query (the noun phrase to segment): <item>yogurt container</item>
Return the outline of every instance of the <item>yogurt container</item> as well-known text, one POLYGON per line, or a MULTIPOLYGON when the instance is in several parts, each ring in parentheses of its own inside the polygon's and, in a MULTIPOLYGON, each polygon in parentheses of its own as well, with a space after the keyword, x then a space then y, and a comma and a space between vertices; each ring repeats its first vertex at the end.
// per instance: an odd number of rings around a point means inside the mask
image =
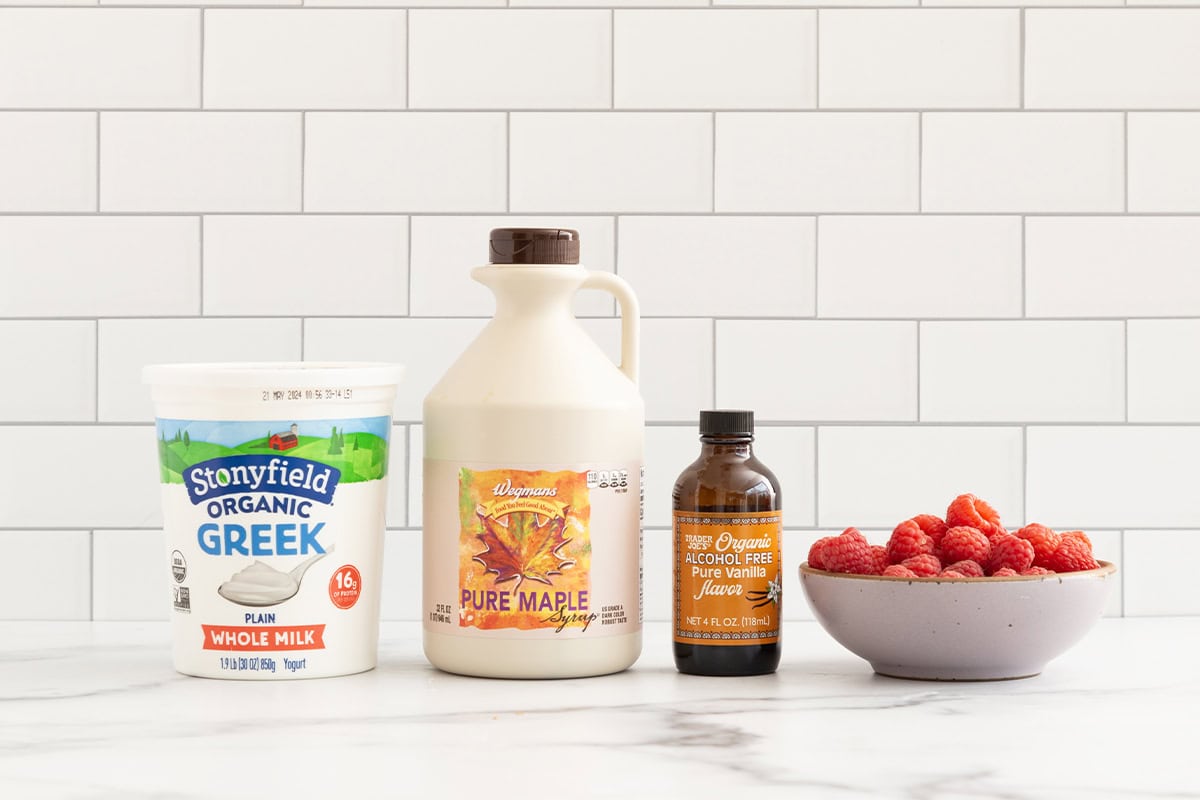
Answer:
POLYGON ((169 574, 174 665, 182 673, 203 677, 260 680, 324 677, 351 674, 376 667, 379 609, 391 413, 402 367, 388 364, 303 362, 156 365, 146 367, 142 377, 153 389, 166 547, 163 567, 169 574))

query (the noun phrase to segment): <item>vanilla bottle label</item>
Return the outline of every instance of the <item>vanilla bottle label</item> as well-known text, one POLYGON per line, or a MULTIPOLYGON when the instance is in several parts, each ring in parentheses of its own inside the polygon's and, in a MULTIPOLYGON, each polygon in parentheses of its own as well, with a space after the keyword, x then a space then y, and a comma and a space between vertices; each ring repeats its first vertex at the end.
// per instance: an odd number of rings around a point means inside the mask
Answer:
POLYGON ((780 512, 716 513, 674 511, 675 554, 675 642, 689 644, 722 645, 770 644, 779 641, 781 605, 781 551, 782 517, 780 512))

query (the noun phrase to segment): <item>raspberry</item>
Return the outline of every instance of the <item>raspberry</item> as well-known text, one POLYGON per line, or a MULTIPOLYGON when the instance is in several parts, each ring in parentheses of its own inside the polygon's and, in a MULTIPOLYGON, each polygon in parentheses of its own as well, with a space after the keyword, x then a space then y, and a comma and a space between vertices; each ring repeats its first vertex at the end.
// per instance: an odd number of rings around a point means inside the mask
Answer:
POLYGON ((1001 524, 998 512, 986 502, 972 494, 965 494, 957 497, 947 509, 946 522, 950 528, 961 526, 973 527, 987 535, 992 534, 1001 524))
POLYGON ((871 574, 880 575, 890 564, 886 548, 881 545, 872 545, 870 549, 872 558, 872 564, 873 568, 871 574))
POLYGON ((889 577, 914 578, 919 577, 911 569, 899 564, 894 564, 887 567, 882 574, 889 577))
POLYGON ((852 527, 846 529, 841 535, 831 538, 820 551, 821 559, 827 571, 855 574, 874 574, 875 558, 867 541, 857 529, 852 527))
POLYGON ((917 524, 923 532, 933 540, 935 548, 937 547, 948 528, 947 523, 935 515, 925 514, 914 516, 911 521, 917 524))
POLYGON ((897 564, 915 556, 932 553, 934 546, 933 540, 925 534, 916 522, 912 520, 907 520, 897 525, 888 542, 886 549, 889 563, 897 564))
POLYGON ((1021 572, 1020 574, 1025 576, 1036 575, 1050 575, 1055 574, 1055 572, 1040 566, 1034 566, 1021 572))
POLYGON ((1033 546, 1035 555, 1033 564, 1040 566, 1045 566, 1051 556, 1057 548, 1061 540, 1061 536, 1046 526, 1036 523, 1031 523, 1016 531, 1015 535, 1022 539, 1029 541, 1033 546))
POLYGON ((942 561, 951 563, 964 560, 972 560, 978 563, 987 563, 990 553, 990 544, 986 536, 976 528, 967 526, 957 526, 949 529, 941 540, 942 561))
POLYGON ((992 551, 988 566, 993 574, 1000 569, 1007 568, 1018 573, 1032 566, 1034 559, 1034 548, 1031 542, 1006 533, 993 537, 991 541, 992 551))
POLYGON ((984 571, 982 566, 977 562, 973 560, 962 560, 948 565, 942 572, 953 571, 965 577, 978 578, 984 577, 984 571))
POLYGON ((1007 567, 1003 567, 993 572, 992 577, 1012 577, 1017 576, 1021 573, 1011 568, 1007 567))
POLYGON ((836 537, 829 536, 818 539, 812 546, 809 551, 808 558, 808 566, 814 569, 826 570, 822 556, 822 552, 826 544, 834 540, 836 537))
POLYGON ((1047 566, 1056 572, 1071 572, 1095 569, 1100 566, 1093 557, 1091 547, 1086 543, 1084 538, 1073 536, 1063 535, 1059 546, 1049 559, 1047 566))
POLYGON ((1090 551, 1093 547, 1090 538, 1082 531, 1074 530, 1076 531, 1066 531, 1061 533, 1060 536, 1064 538, 1069 537, 1077 538, 1086 544, 1086 545, 1090 551))
POLYGON ((919 577, 936 577, 941 570, 941 564, 937 557, 931 554, 924 554, 907 559, 902 562, 902 566, 907 568, 913 572, 919 577))
POLYGON ((967 576, 959 572, 949 569, 947 569, 942 571, 939 575, 939 577, 948 578, 960 578, 958 579, 966 578, 967 576))

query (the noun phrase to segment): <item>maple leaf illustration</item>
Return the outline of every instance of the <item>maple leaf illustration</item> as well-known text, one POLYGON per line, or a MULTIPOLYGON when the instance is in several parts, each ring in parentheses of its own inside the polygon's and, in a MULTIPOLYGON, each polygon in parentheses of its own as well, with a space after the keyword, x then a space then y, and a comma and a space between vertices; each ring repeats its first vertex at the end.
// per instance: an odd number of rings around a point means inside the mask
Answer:
POLYGON ((561 574, 563 568, 574 565, 575 561, 564 556, 560 551, 571 539, 563 537, 566 522, 565 515, 550 518, 544 523, 539 523, 539 515, 533 512, 516 512, 506 515, 507 524, 478 513, 484 532, 476 537, 488 548, 475 555, 474 559, 483 565, 486 571, 496 573, 495 584, 516 579, 518 586, 521 580, 528 579, 552 585, 551 575, 561 574))

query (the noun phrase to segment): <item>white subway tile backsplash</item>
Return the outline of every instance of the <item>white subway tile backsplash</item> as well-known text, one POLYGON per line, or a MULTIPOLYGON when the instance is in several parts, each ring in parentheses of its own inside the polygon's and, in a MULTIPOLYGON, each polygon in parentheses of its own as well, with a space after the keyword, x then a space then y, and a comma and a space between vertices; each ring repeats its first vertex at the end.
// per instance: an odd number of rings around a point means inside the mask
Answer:
POLYGON ((614 19, 614 103, 617 108, 663 109, 668 108, 813 108, 816 103, 816 12, 804 10, 655 10, 616 11, 614 19))
POLYGON ((1061 218, 1029 218, 1026 223, 1026 277, 1027 313, 1031 316, 1166 316, 1195 314, 1200 307, 1200 277, 1194 254, 1200 251, 1200 219, 1161 217, 1108 217, 1086 218, 1065 217, 1061 218))
MULTIPOLYGON (((785 521, 790 526, 811 526, 815 520, 814 476, 815 464, 815 434, 811 427, 783 427, 759 425, 756 430, 755 455, 777 476, 784 500, 785 521)), ((680 473, 699 456, 700 445, 698 428, 694 424, 685 426, 658 427, 651 425, 646 430, 644 523, 646 527, 670 527, 672 518, 672 489, 680 473)))
POLYGON ((1020 105, 1020 12, 1015 9, 962 10, 958 9, 925 10, 834 9, 821 12, 820 103, 823 108, 1014 108, 1020 105))
POLYGON ((1200 615, 1200 583, 1194 579, 1194 566, 1200 559, 1200 530, 1126 530, 1124 536, 1124 569, 1125 595, 1124 612, 1128 616, 1200 615))
MULTIPOLYGON (((713 321, 709 319, 687 319, 643 318, 640 323, 640 367, 639 390, 645 402, 646 420, 650 423, 672 421, 688 422, 697 420, 699 409, 713 407, 713 321)), ((618 319, 580 319, 583 327, 615 364, 620 360, 621 324, 618 319)))
POLYGON ((1079 422, 1120 421, 1124 420, 1125 374, 1124 322, 1057 322, 1007 321, 1003 322, 929 322, 921 324, 920 352, 921 420, 926 421, 1070 421, 1079 422))
POLYGON ((100 168, 101 172, 100 208, 104 211, 148 211, 171 212, 202 211, 251 212, 300 210, 301 184, 301 117, 299 113, 269 112, 208 112, 185 113, 111 112, 101 114, 100 168))
POLYGON ((715 152, 716 210, 725 212, 916 211, 918 207, 918 115, 912 114, 854 113, 717 113, 715 152))
POLYGON ((304 359, 317 361, 332 360, 377 361, 404 364, 405 372, 399 387, 394 417, 397 422, 415 422, 421 420, 424 397, 456 358, 484 327, 486 319, 366 319, 318 318, 305 320, 304 359))
POLYGON ((0 392, 0 420, 13 422, 92 421, 96 408, 96 324, 90 321, 0 321, 0 373, 9 376, 7 389, 0 392))
POLYGON ((1200 364, 1200 320, 1129 320, 1128 325, 1128 349, 1129 421, 1134 422, 1200 422, 1200 370, 1194 367, 1200 364))
POLYGON ((380 615, 382 620, 415 620, 420 619, 422 606, 420 565, 421 561, 421 532, 403 531, 390 531, 385 534, 383 559, 380 615))
POLYGON ((1200 139, 1200 113, 1131 113, 1128 120, 1128 158, 1129 210, 1135 212, 1200 212, 1200 149, 1195 145, 1200 139))
POLYGON ((114 319, 99 321, 98 360, 100 377, 98 419, 105 422, 150 422, 155 418, 149 388, 142 383, 141 369, 148 364, 169 363, 239 361, 300 361, 301 323, 296 319, 114 319))
POLYGON ((166 621, 171 614, 172 590, 175 585, 171 579, 170 561, 162 530, 106 530, 93 532, 92 557, 93 564, 92 605, 92 618, 98 620, 166 621))
POLYGON ((1137 426, 1081 427, 1030 427, 1027 436, 1028 455, 1027 476, 1029 518, 1056 527, 1183 527, 1200 525, 1200 506, 1187 501, 1200 481, 1200 463, 1193 457, 1200 445, 1200 427, 1137 426))
POLYGON ((610 59, 612 49, 611 12, 602 10, 415 10, 410 13, 410 106, 414 108, 609 108, 611 99, 612 68, 610 59))
POLYGON ((422 525, 423 497, 423 461, 424 457, 423 442, 423 425, 414 424, 407 426, 408 471, 406 512, 408 527, 419 529, 422 525))
POLYGON ((646 621, 671 621, 673 613, 673 531, 669 529, 647 529, 643 531, 642 561, 643 583, 643 616, 646 621))
POLYGON ((406 426, 393 424, 389 444, 389 457, 387 479, 388 483, 387 494, 386 523, 387 527, 396 528, 404 526, 407 518, 407 483, 408 459, 406 426))
POLYGON ((923 117, 923 211, 1025 212, 1120 211, 1123 206, 1123 119, 1115 113, 928 113, 923 117))
POLYGON ((52 527, 57 528, 122 527, 148 527, 161 525, 158 457, 153 426, 17 426, 5 428, 6 448, 22 457, 0 460, 0 528, 52 527), (71 474, 79 477, 70 481, 70 498, 64 501, 63 482, 46 478, 63 474, 63 453, 72 454, 71 474))
POLYGON ((818 219, 819 234, 817 312, 819 317, 900 318, 980 318, 1021 316, 1022 303, 1022 234, 1020 217, 915 216, 825 216, 818 219))
MULTIPOLYGON (((861 524, 880 542, 897 520, 971 490, 998 504, 1010 526, 1028 518, 1089 531, 1099 556, 1123 568, 1106 615, 1121 614, 1123 579, 1129 614, 1198 613, 1195 593, 1164 583, 1152 554, 1169 545, 1186 556, 1200 520, 1185 500, 1198 475, 1189 457, 1200 438, 1200 272, 1200 7, 1193 1, 1110 0, 763 0, 511 0, 336 0, 0 0, 0 370, 15 378, 0 393, 5 444, 23 456, 0 470, 0 539, 24 564, 47 564, 74 587, 38 609, 53 618, 165 619, 167 607, 149 394, 139 377, 145 362, 213 360, 369 359, 405 363, 393 428, 383 617, 415 620, 419 589, 423 397, 494 311, 490 293, 470 279, 493 226, 572 227, 582 232, 584 266, 625 277, 641 299, 641 385, 647 416, 646 618, 670 618, 670 486, 698 451, 696 412, 719 404, 752 406, 759 413, 758 452, 784 483, 787 563, 798 563, 820 533, 861 524), (73 452, 82 480, 66 505, 35 477, 60 469, 49 453, 73 452)), ((621 324, 609 295, 579 292, 573 311, 609 358, 618 359, 621 324)), ((0 607, 31 590, 18 577, 0 588, 0 607)), ((787 620, 812 617, 798 593, 784 607, 787 620)))
POLYGON ((405 104, 406 22, 403 10, 321 10, 293 9, 247 10, 206 10, 205 17, 204 101, 207 108, 245 108, 249 109, 300 108, 352 109, 403 108, 405 104))
POLYGON ((167 316, 193 314, 199 312, 199 222, 193 217, 70 217, 0 217, 0 315, 25 317, 88 316, 167 316))
POLYGON ((400 216, 326 216, 322 215, 272 216, 219 216, 206 217, 204 231, 204 313, 220 315, 313 315, 332 316, 404 314, 407 309, 408 220, 400 216))
MULTIPOLYGON (((713 321, 709 319, 660 319, 646 318, 641 321, 641 371, 639 387, 646 404, 646 415, 648 421, 697 421, 699 409, 713 407, 713 321)), ((614 341, 619 341, 619 336, 613 336, 614 341)))
POLYGON ((358 211, 493 212, 505 210, 506 161, 505 156, 506 128, 504 113, 307 113, 305 124, 305 209, 309 211, 358 211))
POLYGON ((1189 10, 1138 9, 1041 9, 1025 12, 1025 98, 1028 108, 1200 108, 1200 82, 1195 79, 1200 72, 1200 16, 1189 10))
POLYGON ((96 208, 97 132, 97 115, 90 112, 0 112, 0 212, 57 212, 90 211, 96 208))
MULTIPOLYGON (((1010 528, 1023 523, 1022 433, 1019 427, 823 427, 818 431, 819 507, 819 526, 877 526, 889 528, 918 513, 943 514, 953 497, 968 491, 986 499, 1000 512, 1003 523, 1010 528)), ((1030 503, 1030 519, 1040 519, 1030 503)))
POLYGON ((717 407, 755 409, 760 419, 833 421, 842 420, 916 421, 917 415, 917 323, 911 322, 771 321, 717 321, 717 407))
POLYGON ((200 11, 196 9, 134 9, 66 8, 22 9, 0 9, 0 107, 45 108, 193 108, 199 105, 200 67, 200 11))
POLYGON ((814 313, 815 219, 804 217, 645 217, 620 217, 620 275, 630 282, 638 294, 642 313, 651 316, 810 316, 814 313))
MULTIPOLYGON (((488 264, 489 256, 489 230, 500 227, 562 227, 580 231, 581 263, 590 270, 614 271, 615 241, 613 217, 573 217, 557 215, 541 217, 519 216, 421 216, 412 218, 410 315, 415 316, 490 316, 494 310, 493 296, 489 290, 471 278, 472 268, 488 264)), ((573 305, 574 313, 586 316, 609 316, 613 314, 613 300, 609 294, 591 290, 578 292, 573 305)))
POLYGON ((569 212, 599 212, 619 210, 633 213, 663 211, 688 212, 711 210, 712 197, 712 118, 706 113, 623 113, 516 113, 511 115, 510 146, 510 198, 513 211, 540 212, 550 209, 569 212))
POLYGON ((4 554, 4 580, 0 582, 0 620, 86 620, 91 618, 91 533, 86 531, 31 530, 27 531, 0 531, 0 546, 4 554), (53 580, 54 591, 46 591, 48 579, 53 580))

